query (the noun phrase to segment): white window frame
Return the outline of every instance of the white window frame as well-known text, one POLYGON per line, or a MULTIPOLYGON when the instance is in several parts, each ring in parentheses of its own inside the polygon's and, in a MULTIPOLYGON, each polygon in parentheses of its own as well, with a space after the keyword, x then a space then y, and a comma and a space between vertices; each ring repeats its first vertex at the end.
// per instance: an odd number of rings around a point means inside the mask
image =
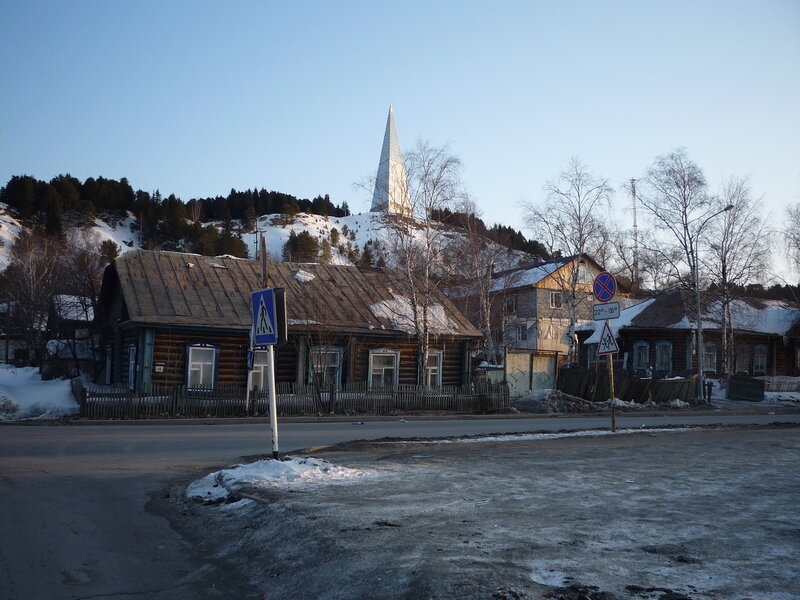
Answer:
POLYGON ((391 386, 397 386, 399 379, 400 351, 387 348, 381 348, 379 349, 374 349, 369 351, 368 371, 368 387, 373 388, 373 376, 375 368, 373 362, 375 358, 380 357, 390 356, 394 357, 394 380, 391 386))
POLYGON ((656 343, 655 370, 658 371, 672 371, 673 365, 672 359, 673 357, 673 346, 672 342, 665 340, 661 340, 656 343), (665 348, 668 349, 666 355, 668 359, 665 364, 664 360, 665 348))
POLYGON ((129 344, 128 351, 128 390, 134 391, 136 387, 137 359, 137 346, 134 344, 129 344))
POLYGON ((716 367, 717 361, 717 342, 709 341, 704 342, 703 359, 704 372, 709 372, 716 373, 717 371, 716 367))
POLYGON ((517 299, 516 294, 511 294, 506 296, 505 303, 506 313, 508 314, 512 313, 516 313, 517 307, 517 299))
POLYGON ((597 353, 599 344, 597 343, 587 344, 588 349, 587 362, 587 367, 592 368, 600 361, 600 357, 597 353))
POLYGON ((632 359, 631 365, 633 369, 646 370, 649 365, 649 342, 641 340, 634 342, 632 349, 632 359), (641 361, 642 356, 641 355, 640 348, 644 348, 644 362, 641 361))
MULTIPOLYGON (((335 354, 337 358, 336 361, 336 369, 335 382, 337 390, 340 386, 342 377, 342 366, 343 348, 334 346, 314 346, 309 349, 308 354, 308 383, 314 383, 314 354, 318 356, 323 355, 335 354)), ((327 389, 331 382, 325 381, 323 376, 322 388, 327 389)))
POLYGON ((516 333, 516 337, 517 341, 527 341, 528 337, 527 332, 528 334, 528 326, 527 322, 517 323, 516 333))
POLYGON ((753 347, 752 364, 752 369, 753 375, 760 373, 766 375, 767 367, 767 346, 764 344, 758 344, 753 347))
POLYGON ((428 358, 426 366, 425 380, 424 385, 431 387, 441 387, 442 385, 443 357, 444 353, 443 350, 429 349, 428 352, 428 358), (431 357, 436 356, 438 365, 434 366, 431 366, 431 357))
POLYGON ((250 375, 249 385, 250 389, 256 388, 259 390, 268 390, 268 375, 267 371, 268 363, 268 350, 256 348, 253 351, 253 360, 252 369, 250 375))
POLYGON ((549 304, 551 309, 560 309, 563 305, 563 299, 561 291, 550 291, 550 299, 549 304))
POLYGON ((186 345, 186 378, 185 382, 187 391, 194 391, 199 392, 210 391, 216 387, 218 361, 219 357, 219 346, 214 344, 202 343, 190 343, 186 345), (210 378, 210 384, 205 384, 197 385, 192 383, 192 372, 200 372, 200 378, 201 382, 210 378), (199 351, 205 351, 206 354, 208 350, 213 351, 213 358, 211 362, 202 359, 198 356, 192 356, 200 353, 199 351))
POLYGON ((738 344, 735 346, 734 359, 734 373, 750 373, 751 357, 751 350, 749 344, 738 344))

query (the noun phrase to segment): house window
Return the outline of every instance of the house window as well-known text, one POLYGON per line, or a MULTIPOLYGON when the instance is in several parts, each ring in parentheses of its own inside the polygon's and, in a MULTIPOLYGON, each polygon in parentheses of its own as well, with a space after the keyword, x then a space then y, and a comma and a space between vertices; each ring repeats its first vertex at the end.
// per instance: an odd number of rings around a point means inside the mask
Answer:
POLYGON ((704 372, 709 372, 716 373, 717 355, 717 348, 715 342, 704 342, 703 365, 704 372))
POLYGON ((637 369, 644 370, 648 368, 649 358, 649 343, 644 341, 638 341, 633 344, 632 365, 632 369, 637 369))
POLYGON ((218 346, 204 343, 187 345, 187 362, 186 381, 187 389, 192 390, 210 390, 215 386, 217 358, 218 352, 218 346))
POLYGON ((597 362, 599 362, 600 358, 597 353, 599 344, 587 344, 588 352, 588 358, 587 362, 589 369, 595 366, 597 362))
POLYGON ((656 345, 656 371, 672 371, 672 343, 667 341, 659 341, 656 345))
POLYGON ((562 304, 562 296, 561 292, 550 292, 550 308, 561 308, 562 304))
POLYGON ((112 382, 112 360, 113 356, 112 351, 112 347, 108 344, 105 349, 105 364, 104 383, 109 386, 112 382))
POLYGON ((516 313, 516 295, 509 295, 506 299, 506 313, 516 313))
POLYGON ((517 336, 516 336, 518 341, 527 341, 527 335, 528 329, 527 324, 522 324, 517 326, 517 336))
POLYGON ((432 387, 441 387, 442 383, 442 373, 443 351, 439 350, 429 350, 426 370, 425 385, 432 387))
POLYGON ((750 349, 748 345, 744 344, 740 344, 736 346, 735 357, 735 373, 749 373, 750 361, 750 349))
POLYGON ((264 390, 268 389, 268 374, 267 370, 268 366, 268 350, 253 350, 253 360, 250 383, 250 388, 256 388, 259 390, 264 390))
POLYGON ((133 344, 129 344, 128 361, 128 387, 131 391, 135 390, 136 376, 136 361, 137 347, 133 344))
POLYGON ((397 375, 399 360, 399 352, 394 350, 384 349, 372 350, 369 353, 369 362, 368 385, 371 388, 391 387, 397 384, 397 375))
POLYGON ((754 346, 753 359, 753 375, 765 375, 767 368, 767 349, 766 345, 761 344, 754 346))
POLYGON ((309 355, 309 383, 315 383, 326 390, 332 384, 339 386, 341 382, 342 349, 335 347, 320 346, 311 348, 309 355))
POLYGON ((593 278, 591 274, 587 268, 583 265, 579 265, 578 270, 578 283, 585 284, 589 284, 593 283, 593 278))

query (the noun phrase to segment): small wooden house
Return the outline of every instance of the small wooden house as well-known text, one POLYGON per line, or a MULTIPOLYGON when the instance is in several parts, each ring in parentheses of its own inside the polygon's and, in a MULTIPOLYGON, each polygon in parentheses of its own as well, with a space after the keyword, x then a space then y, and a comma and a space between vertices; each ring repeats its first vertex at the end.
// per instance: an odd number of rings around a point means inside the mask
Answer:
POLYGON ((259 263, 230 257, 206 257, 193 254, 136 250, 118 257, 105 270, 97 312, 105 367, 103 381, 147 392, 155 385, 183 385, 187 390, 212 388, 221 383, 264 387, 266 351, 256 347, 250 355, 251 292, 264 287, 285 288, 289 342, 276 346, 276 382, 315 383, 325 387, 364 381, 369 387, 385 387, 399 384, 460 385, 470 382, 470 348, 481 335, 444 295, 437 291, 429 306, 431 339, 424 381, 418 381, 417 346, 411 314, 409 283, 401 272, 384 268, 269 262, 267 285, 262 287, 259 263))
MULTIPOLYGON (((698 370, 696 340, 694 295, 674 288, 621 311, 620 318, 609 322, 620 349, 617 359, 618 366, 643 376, 652 374, 656 377, 684 376, 698 370)), ((775 375, 800 376, 800 339, 797 334, 800 321, 800 307, 784 301, 755 299, 736 299, 730 308, 733 331, 733 359, 732 374, 754 376, 775 375)), ((714 377, 724 372, 719 303, 710 298, 702 302, 703 350, 704 375, 714 377)), ((580 366, 594 367, 598 363, 597 348, 603 323, 593 322, 578 327, 578 336, 581 343, 580 366)))

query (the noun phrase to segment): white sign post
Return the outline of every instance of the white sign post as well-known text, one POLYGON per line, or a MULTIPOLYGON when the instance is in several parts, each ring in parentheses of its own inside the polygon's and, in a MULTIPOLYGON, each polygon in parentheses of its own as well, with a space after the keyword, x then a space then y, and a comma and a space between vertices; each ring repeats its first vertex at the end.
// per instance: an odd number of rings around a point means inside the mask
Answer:
POLYGON ((615 397, 613 355, 619 352, 619 348, 609 325, 609 319, 619 318, 619 303, 611 303, 610 301, 616 293, 617 287, 616 279, 609 272, 601 272, 595 279, 593 285, 593 291, 595 298, 606 305, 593 305, 593 315, 596 321, 599 316, 605 319, 597 352, 598 355, 604 355, 608 357, 610 399, 611 407, 611 431, 616 432, 615 397))
POLYGON ((277 341, 277 333, 278 329, 276 313, 275 294, 272 288, 252 292, 253 330, 253 340, 255 345, 267 345, 267 370, 270 407, 270 419, 272 434, 272 448, 273 458, 279 458, 279 450, 277 416, 277 405, 274 368, 274 345, 277 341))

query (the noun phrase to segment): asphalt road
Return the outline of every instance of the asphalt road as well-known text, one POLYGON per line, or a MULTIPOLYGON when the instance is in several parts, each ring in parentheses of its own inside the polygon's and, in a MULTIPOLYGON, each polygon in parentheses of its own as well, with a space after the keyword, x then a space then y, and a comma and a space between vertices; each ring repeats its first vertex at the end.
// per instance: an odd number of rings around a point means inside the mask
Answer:
MULTIPOLYGON (((191 479, 214 468, 240 461, 241 457, 270 452, 271 445, 268 424, 239 425, 43 426, 0 426, 0 596, 3 600, 139 598, 159 599, 220 598, 252 596, 242 583, 232 579, 231 570, 200 546, 193 546, 170 528, 167 522, 145 510, 152 496, 177 479, 191 479)), ((289 423, 281 425, 281 450, 289 450, 326 445, 350 440, 389 437, 427 437, 572 429, 607 428, 610 419, 606 418, 551 418, 527 419, 368 421, 363 426, 350 423, 289 423)), ((634 417, 619 417, 618 427, 694 424, 762 424, 777 421, 799 423, 800 415, 783 415, 634 417)))

